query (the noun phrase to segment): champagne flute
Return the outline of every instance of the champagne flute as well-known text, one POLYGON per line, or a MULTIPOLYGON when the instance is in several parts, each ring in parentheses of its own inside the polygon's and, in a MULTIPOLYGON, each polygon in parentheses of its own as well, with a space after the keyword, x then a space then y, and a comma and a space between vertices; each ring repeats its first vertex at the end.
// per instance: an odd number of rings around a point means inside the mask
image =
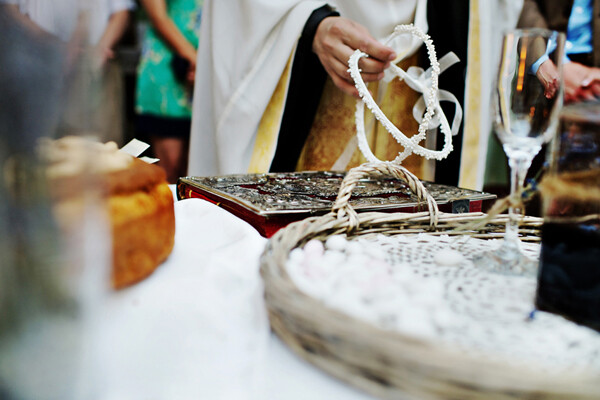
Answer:
POLYGON ((551 140, 557 130, 563 98, 562 66, 564 55, 565 37, 563 33, 544 29, 514 29, 504 34, 496 85, 494 89, 494 129, 502 144, 509 161, 511 177, 509 217, 503 242, 498 249, 484 253, 476 258, 475 263, 492 271, 512 275, 535 275, 537 271, 537 263, 524 255, 521 250, 518 234, 518 225, 521 214, 520 200, 523 188, 524 179, 534 157, 540 151, 542 144, 551 140))

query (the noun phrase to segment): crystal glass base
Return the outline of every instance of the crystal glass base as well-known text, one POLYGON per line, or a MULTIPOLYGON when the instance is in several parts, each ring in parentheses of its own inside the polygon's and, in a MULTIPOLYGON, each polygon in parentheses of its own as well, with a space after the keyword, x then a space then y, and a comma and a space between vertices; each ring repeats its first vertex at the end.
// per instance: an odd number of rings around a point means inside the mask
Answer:
POLYGON ((512 243, 509 241, 503 241, 502 245, 497 249, 482 253, 473 259, 474 264, 479 268, 492 272, 507 275, 514 275, 536 277, 538 270, 538 262, 524 255, 519 248, 518 243, 512 243))

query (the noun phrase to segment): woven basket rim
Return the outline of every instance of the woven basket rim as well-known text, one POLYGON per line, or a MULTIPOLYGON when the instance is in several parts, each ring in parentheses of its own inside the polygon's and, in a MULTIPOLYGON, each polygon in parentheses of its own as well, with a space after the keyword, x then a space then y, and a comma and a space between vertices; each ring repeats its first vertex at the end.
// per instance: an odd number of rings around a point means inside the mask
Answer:
MULTIPOLYGON (((505 399, 532 396, 542 399, 587 399, 600 398, 600 387, 597 375, 589 375, 563 373, 559 376, 536 373, 535 366, 509 369, 504 364, 461 353, 444 344, 409 336, 401 332, 386 330, 326 306, 318 300, 302 292, 293 282, 286 271, 285 264, 290 251, 311 239, 323 240, 333 235, 347 233, 348 218, 340 218, 330 214, 294 222, 276 233, 269 241, 261 258, 261 272, 265 288, 265 300, 273 329, 284 342, 303 358, 341 379, 382 398, 397 398, 399 392, 433 398, 465 398, 505 399), (360 348, 364 368, 352 362, 352 352, 360 348), (421 372, 420 376, 404 371, 408 366, 421 372), (331 354, 333 350, 341 348, 350 354, 331 354), (403 379, 400 372, 407 374, 413 382, 403 379), (308 345, 304 334, 312 335, 308 345), (309 344, 323 352, 319 354, 309 344)), ((478 232, 457 232, 453 224, 445 224, 448 214, 440 212, 438 226, 431 230, 427 213, 393 213, 370 212, 358 214, 359 228, 348 234, 350 238, 376 233, 396 234, 413 233, 412 227, 421 226, 421 234, 474 234, 478 232)), ((505 215, 489 221, 486 228, 489 232, 478 235, 483 238, 498 238, 493 233, 504 229, 505 215)), ((539 238, 542 218, 524 218, 522 227, 532 236, 539 238)), ((469 221, 486 215, 482 213, 467 213, 457 217, 454 213, 450 219, 461 222, 469 221)))

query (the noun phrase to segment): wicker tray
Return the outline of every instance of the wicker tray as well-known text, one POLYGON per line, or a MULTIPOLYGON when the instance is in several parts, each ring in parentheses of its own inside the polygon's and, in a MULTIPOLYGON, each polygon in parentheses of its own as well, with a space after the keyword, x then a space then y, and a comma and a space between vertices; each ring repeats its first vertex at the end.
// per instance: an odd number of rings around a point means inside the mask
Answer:
MULTIPOLYGON (((512 399, 519 398, 552 399, 600 399, 600 382, 578 374, 565 374, 558 379, 532 369, 508 368, 503 363, 492 362, 480 357, 468 357, 448 346, 437 342, 408 336, 398 332, 384 330, 339 311, 326 307, 317 300, 300 291, 290 278, 285 267, 290 252, 312 239, 324 239, 345 232, 350 238, 377 233, 392 235, 419 232, 434 234, 471 234, 483 238, 496 238, 503 233, 506 220, 504 216, 492 219, 484 228, 475 232, 455 232, 455 226, 483 217, 480 212, 457 215, 438 213, 436 205, 417 179, 401 167, 386 164, 366 164, 349 172, 343 183, 332 213, 295 222, 277 233, 268 243, 261 260, 261 272, 265 285, 265 298, 272 329, 298 355, 338 378, 381 398, 389 399, 406 398, 429 399, 512 399), (347 204, 356 181, 369 174, 388 174, 406 181, 419 199, 428 203, 429 211, 424 213, 404 213, 386 214, 377 212, 356 214, 347 204)), ((540 218, 524 218, 520 231, 524 240, 539 238, 540 218)))

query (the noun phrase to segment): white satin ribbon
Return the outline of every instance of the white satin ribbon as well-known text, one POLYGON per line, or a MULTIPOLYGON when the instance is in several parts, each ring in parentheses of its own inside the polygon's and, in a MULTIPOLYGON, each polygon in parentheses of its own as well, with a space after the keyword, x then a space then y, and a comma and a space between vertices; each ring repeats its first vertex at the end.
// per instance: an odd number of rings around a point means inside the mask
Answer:
MULTIPOLYGON (((462 119, 462 109, 458 100, 451 92, 442 89, 438 89, 436 97, 438 101, 436 105, 436 112, 428 124, 427 130, 431 130, 436 128, 442 124, 448 124, 445 114, 439 110, 439 102, 444 101, 448 101, 454 103, 455 107, 455 112, 451 127, 451 131, 453 136, 457 135, 462 119)), ((423 94, 425 90, 431 87, 431 76, 432 68, 430 67, 426 70, 420 67, 411 67, 405 72, 394 64, 389 68, 394 71, 396 76, 405 81, 409 87, 418 92, 423 94)), ((439 60, 440 74, 460 60, 455 53, 449 52, 439 60)), ((413 116, 417 122, 422 123, 423 116, 426 111, 426 104, 422 94, 413 107, 413 116)))

